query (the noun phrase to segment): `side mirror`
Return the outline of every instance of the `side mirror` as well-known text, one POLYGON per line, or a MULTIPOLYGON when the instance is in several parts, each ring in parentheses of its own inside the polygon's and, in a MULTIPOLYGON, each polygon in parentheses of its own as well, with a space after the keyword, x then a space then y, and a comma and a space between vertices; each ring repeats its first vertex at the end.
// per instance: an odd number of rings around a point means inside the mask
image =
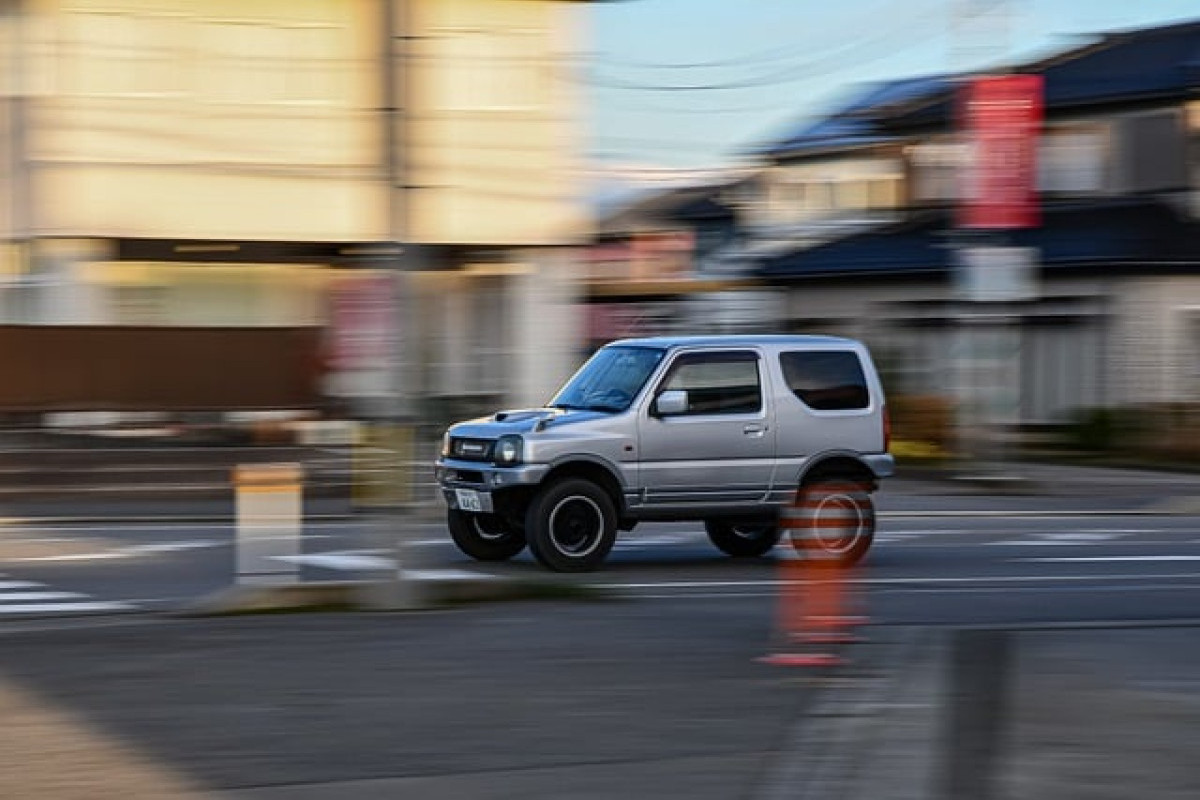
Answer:
POLYGON ((679 415, 687 413, 689 406, 688 392, 684 390, 669 390, 659 395, 654 404, 655 413, 659 416, 668 416, 679 415))

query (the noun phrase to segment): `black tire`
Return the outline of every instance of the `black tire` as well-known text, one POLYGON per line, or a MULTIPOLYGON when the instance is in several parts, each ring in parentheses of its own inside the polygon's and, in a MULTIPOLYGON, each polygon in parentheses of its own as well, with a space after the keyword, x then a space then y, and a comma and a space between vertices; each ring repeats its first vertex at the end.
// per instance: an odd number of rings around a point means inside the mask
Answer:
POLYGON ((604 562, 616 541, 617 517, 613 501, 601 487, 585 479, 568 478, 551 483, 539 491, 526 511, 526 536, 531 553, 544 567, 557 572, 585 572, 594 570, 604 562))
POLYGON ((779 526, 772 524, 737 524, 722 520, 706 520, 705 527, 708 537, 718 549, 730 556, 743 558, 758 557, 766 554, 775 546, 780 536, 779 526))
POLYGON ((834 561, 846 566, 857 564, 872 546, 876 524, 876 513, 869 485, 850 479, 828 478, 806 483, 798 490, 795 507, 792 511, 791 542, 798 552, 834 561))
POLYGON ((449 508, 447 516, 448 526, 454 543, 465 554, 479 561, 502 561, 510 559, 521 552, 525 547, 525 538, 522 532, 496 515, 467 512, 449 508))

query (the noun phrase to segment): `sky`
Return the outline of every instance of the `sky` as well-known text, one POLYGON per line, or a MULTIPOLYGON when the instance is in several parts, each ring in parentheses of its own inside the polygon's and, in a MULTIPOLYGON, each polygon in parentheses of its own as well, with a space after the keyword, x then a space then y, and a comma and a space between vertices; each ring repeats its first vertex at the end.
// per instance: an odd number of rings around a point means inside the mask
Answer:
POLYGON ((599 184, 622 185, 630 180, 687 179, 696 172, 738 164, 738 152, 755 143, 771 139, 830 108, 858 83, 971 69, 1027 59, 1084 44, 1089 33, 1200 19, 1200 0, 621 0, 585 4, 588 38, 578 71, 588 102, 588 163, 599 184))

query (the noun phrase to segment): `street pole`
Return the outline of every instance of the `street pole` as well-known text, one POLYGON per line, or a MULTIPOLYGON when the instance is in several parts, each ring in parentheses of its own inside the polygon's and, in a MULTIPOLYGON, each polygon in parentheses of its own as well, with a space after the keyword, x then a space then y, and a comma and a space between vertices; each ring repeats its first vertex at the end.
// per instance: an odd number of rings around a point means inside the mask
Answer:
POLYGON ((367 415, 376 434, 373 438, 387 460, 378 490, 373 539, 393 557, 396 565, 369 586, 365 605, 376 610, 416 610, 427 604, 417 572, 413 509, 416 499, 413 465, 420 428, 420 413, 416 388, 421 381, 416 369, 421 336, 413 282, 419 249, 408 244, 407 190, 410 184, 405 150, 410 99, 408 66, 411 31, 409 0, 380 0, 381 58, 380 62, 383 177, 385 181, 390 247, 385 248, 379 267, 388 275, 390 322, 386 348, 382 348, 386 378, 383 396, 376 403, 373 397, 367 415))

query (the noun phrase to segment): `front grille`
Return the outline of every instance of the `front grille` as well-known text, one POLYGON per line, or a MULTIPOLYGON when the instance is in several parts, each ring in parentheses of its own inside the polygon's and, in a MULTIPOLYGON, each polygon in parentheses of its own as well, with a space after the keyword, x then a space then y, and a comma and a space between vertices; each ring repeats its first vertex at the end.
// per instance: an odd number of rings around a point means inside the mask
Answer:
POLYGON ((471 470, 453 470, 446 476, 450 481, 454 481, 475 484, 484 484, 484 476, 482 472, 471 470))
POLYGON ((463 460, 486 462, 491 460, 494 442, 489 440, 466 438, 451 438, 450 457, 463 460))

